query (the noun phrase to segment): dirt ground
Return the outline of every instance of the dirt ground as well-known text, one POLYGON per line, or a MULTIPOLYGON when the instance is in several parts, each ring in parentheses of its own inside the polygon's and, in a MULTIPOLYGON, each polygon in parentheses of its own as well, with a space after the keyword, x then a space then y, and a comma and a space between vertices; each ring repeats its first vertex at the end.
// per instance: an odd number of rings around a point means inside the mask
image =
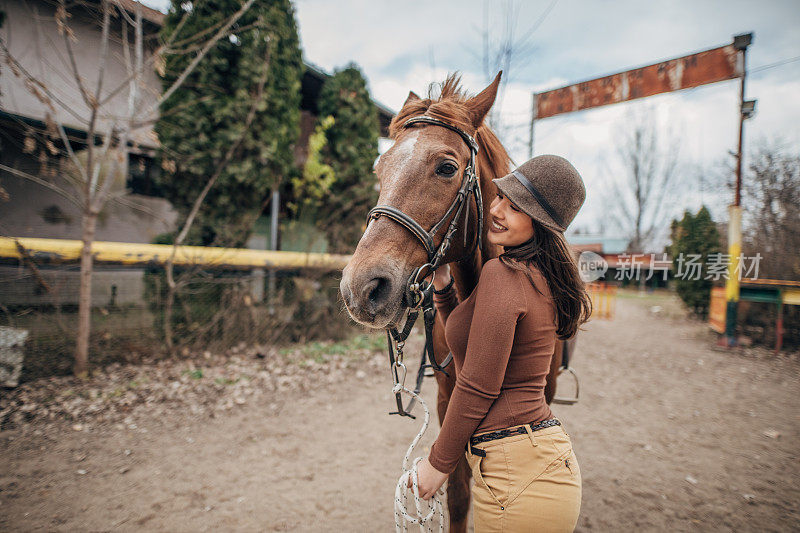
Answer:
MULTIPOLYGON (((178 401, 161 400, 157 411, 147 403, 116 422, 84 416, 71 421, 33 419, 0 432, 0 531, 211 531, 388 531, 394 528, 392 501, 403 455, 421 422, 386 414, 392 407, 388 369, 376 354, 361 364, 344 366, 335 379, 311 379, 310 386, 271 390, 197 415, 178 401)), ((795 531, 800 530, 800 363, 796 353, 774 357, 763 348, 724 352, 712 349, 713 339, 705 325, 685 318, 673 296, 621 294, 614 321, 591 321, 579 337, 575 365, 581 377, 580 403, 552 407, 571 435, 583 477, 583 499, 578 531, 795 531)), ((415 456, 424 454, 438 431, 435 416, 415 456)), ((435 389, 432 380, 425 384, 424 397, 433 404, 435 389)), ((418 354, 419 337, 407 353, 418 354)))

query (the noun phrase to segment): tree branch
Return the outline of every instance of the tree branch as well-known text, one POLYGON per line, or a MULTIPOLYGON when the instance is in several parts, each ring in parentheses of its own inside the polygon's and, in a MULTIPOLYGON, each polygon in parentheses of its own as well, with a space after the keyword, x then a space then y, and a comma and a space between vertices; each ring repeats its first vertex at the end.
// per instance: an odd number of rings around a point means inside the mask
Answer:
MULTIPOLYGON (((254 119, 258 106, 261 101, 269 72, 270 56, 268 42, 266 55, 264 63, 264 71, 259 81, 257 90, 251 106, 242 128, 242 132, 236 141, 231 145, 223 158, 218 165, 214 173, 198 196, 188 216, 183 228, 175 240, 175 247, 181 244, 185 238, 206 196, 217 180, 243 141, 251 124, 254 119)), ((172 251, 175 253, 176 248, 172 251)))
POLYGON ((87 120, 75 111, 51 92, 44 83, 34 76, 26 69, 22 65, 10 52, 3 39, 0 39, 0 45, 6 58, 6 62, 17 77, 24 79, 26 87, 30 93, 46 107, 56 114, 56 112, 53 102, 57 103, 66 111, 78 120, 81 124, 88 124, 87 120))
MULTIPOLYGON (((131 80, 137 76, 136 72, 131 69, 130 62, 130 45, 127 33, 127 26, 123 22, 122 26, 123 40, 123 52, 125 55, 127 71, 130 74, 121 83, 108 94, 99 101, 102 107, 121 91, 127 87, 131 80)), ((171 40, 157 48, 144 62, 143 66, 151 66, 159 56, 168 50, 171 40)), ((129 16, 125 10, 118 6, 118 10, 132 27, 136 27, 135 21, 129 16)), ((177 25, 176 30, 171 37, 172 39, 188 19, 189 13, 186 13, 177 25)))
POLYGON ((191 73, 211 48, 246 11, 251 7, 255 0, 247 0, 243 5, 215 35, 204 47, 202 51, 198 53, 192 61, 183 72, 163 94, 159 100, 145 113, 146 117, 159 108, 161 104, 169 98, 180 86, 191 73))
POLYGON ((123 192, 125 193, 109 195, 108 201, 116 202, 124 206, 141 212, 150 216, 154 219, 168 227, 171 223, 154 211, 145 206, 138 204, 127 198, 125 198, 125 195, 129 194, 128 191, 123 192))
POLYGON ((67 11, 65 0, 60 0, 60 4, 56 11, 55 18, 59 33, 63 36, 65 45, 72 69, 72 73, 77 84, 82 97, 87 106, 91 109, 96 108, 97 104, 97 100, 91 96, 86 88, 80 75, 72 46, 72 40, 75 39, 75 35, 66 23, 67 18, 70 16, 67 11))
POLYGON ((110 23, 110 11, 108 3, 108 0, 102 0, 103 18, 103 22, 101 36, 101 42, 100 59, 98 67, 98 75, 94 101, 96 102, 99 100, 102 89, 106 64, 108 53, 109 29, 110 23))
POLYGON ((2 164, 0 164, 0 169, 18 177, 31 181, 47 188, 57 193, 72 203, 80 209, 84 208, 80 201, 65 190, 56 185, 31 174, 13 168, 2 164))

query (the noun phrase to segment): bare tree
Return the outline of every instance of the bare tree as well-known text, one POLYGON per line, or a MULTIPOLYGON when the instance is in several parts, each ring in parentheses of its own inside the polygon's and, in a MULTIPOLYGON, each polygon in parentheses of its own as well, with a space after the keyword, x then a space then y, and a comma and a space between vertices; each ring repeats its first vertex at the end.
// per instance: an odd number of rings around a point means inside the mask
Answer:
MULTIPOLYGON (((66 157, 70 168, 64 175, 73 187, 71 191, 28 173, 2 165, 0 169, 49 187, 78 204, 82 215, 82 250, 80 264, 80 284, 77 340, 73 373, 81 378, 87 376, 91 307, 91 284, 93 268, 92 248, 98 217, 109 200, 114 198, 112 186, 127 175, 130 150, 138 132, 151 126, 158 117, 159 106, 181 85, 213 46, 221 39, 228 36, 233 25, 248 10, 255 0, 245 0, 237 13, 214 27, 206 28, 179 42, 172 39, 154 45, 146 35, 141 3, 133 2, 130 12, 111 0, 100 0, 99 6, 94 2, 70 2, 59 0, 55 12, 55 19, 72 80, 79 92, 81 105, 76 105, 61 97, 51 81, 35 74, 34 70, 13 54, 4 40, 0 38, 0 49, 5 63, 43 107, 48 130, 62 145, 57 151, 66 157), (81 44, 70 20, 73 16, 72 9, 82 15, 96 13, 97 19, 91 22, 99 26, 101 34, 93 80, 88 80, 79 69, 76 48, 81 44), (167 54, 192 54, 193 58, 171 86, 162 92, 159 87, 148 86, 146 78, 147 69, 160 68, 167 54), (64 116, 77 123, 86 131, 86 141, 82 143, 67 135, 64 116), (120 67, 127 73, 123 81, 111 87, 107 75, 110 66, 120 67), (116 43, 121 43, 122 57, 109 51, 116 43), (119 96, 126 97, 124 106, 119 105, 119 96), (116 38, 112 32, 120 32, 116 38)), ((187 12, 180 24, 184 24, 191 14, 187 12)))
POLYGON ((502 70, 503 74, 495 103, 487 118, 487 123, 498 136, 508 142, 512 141, 508 137, 515 130, 527 128, 527 118, 518 124, 507 124, 501 115, 506 88, 509 82, 514 80, 518 72, 523 71, 530 63, 534 56, 535 47, 533 43, 533 36, 559 1, 552 0, 535 20, 528 27, 519 28, 519 22, 525 18, 521 16, 521 5, 513 0, 505 0, 501 3, 491 2, 484 0, 483 28, 478 29, 481 41, 481 52, 473 54, 480 64, 485 83, 488 84, 492 82, 498 71, 502 70), (499 10, 498 16, 492 16, 490 6, 499 10))
MULTIPOLYGON (((240 135, 231 145, 223 157, 217 164, 214 172, 198 195, 181 229, 175 239, 171 254, 165 264, 168 290, 166 299, 164 328, 166 345, 171 349, 174 345, 174 339, 172 327, 172 313, 176 292, 179 287, 174 275, 174 260, 178 248, 186 239, 206 197, 226 167, 233 158, 245 137, 247 131, 252 123, 262 99, 269 70, 270 59, 269 54, 269 48, 267 48, 267 54, 264 59, 263 74, 252 96, 252 103, 244 120, 240 135)), ((261 208, 252 215, 253 219, 249 221, 250 225, 258 217, 272 196, 268 196, 261 208)))
POLYGON ((750 255, 761 254, 764 258, 760 271, 762 277, 792 280, 800 280, 800 190, 800 156, 791 153, 778 142, 763 143, 751 153, 747 172, 743 181, 742 205, 744 213, 743 230, 745 245, 750 255))
POLYGON ((641 112, 637 114, 628 114, 623 123, 618 126, 616 151, 617 161, 622 170, 620 175, 611 175, 605 190, 604 201, 606 208, 603 213, 629 240, 628 251, 642 252, 660 232, 668 227, 668 210, 671 198, 677 198, 676 189, 680 183, 678 172, 678 142, 660 132, 652 112, 641 112))

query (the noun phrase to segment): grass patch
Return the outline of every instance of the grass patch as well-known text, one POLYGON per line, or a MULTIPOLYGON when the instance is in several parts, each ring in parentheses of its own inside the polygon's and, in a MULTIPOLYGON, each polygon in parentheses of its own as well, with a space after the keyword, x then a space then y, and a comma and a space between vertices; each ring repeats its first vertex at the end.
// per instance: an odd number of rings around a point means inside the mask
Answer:
POLYGON ((292 360, 303 366, 307 366, 307 360, 312 360, 320 364, 327 362, 328 356, 339 355, 345 357, 356 357, 363 356, 363 352, 372 352, 384 350, 387 344, 383 333, 372 334, 360 333, 338 342, 318 341, 292 345, 279 349, 279 354, 285 356, 293 356, 292 360))
POLYGON ((203 373, 202 369, 187 369, 182 372, 182 375, 188 375, 190 378, 195 379, 200 379, 203 377, 203 373))
POLYGON ((626 288, 617 290, 617 297, 625 299, 634 299, 638 301, 646 302, 656 304, 673 299, 677 295, 672 291, 663 289, 655 290, 651 292, 647 291, 641 292, 637 289, 630 289, 626 288))

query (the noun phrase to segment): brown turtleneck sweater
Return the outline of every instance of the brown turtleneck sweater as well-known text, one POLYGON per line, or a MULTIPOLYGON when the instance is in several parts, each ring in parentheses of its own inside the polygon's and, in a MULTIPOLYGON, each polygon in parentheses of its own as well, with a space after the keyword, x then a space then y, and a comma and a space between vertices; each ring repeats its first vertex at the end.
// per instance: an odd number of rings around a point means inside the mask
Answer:
POLYGON ((468 298, 459 304, 454 287, 442 295, 434 295, 434 303, 445 324, 445 337, 456 367, 457 379, 439 434, 430 451, 429 460, 433 467, 444 473, 451 473, 464 452, 467 441, 474 434, 547 419, 552 414, 545 400, 544 389, 556 340, 555 306, 546 280, 536 268, 529 271, 541 294, 537 292, 524 272, 514 270, 493 257, 484 265, 477 285, 468 298))

